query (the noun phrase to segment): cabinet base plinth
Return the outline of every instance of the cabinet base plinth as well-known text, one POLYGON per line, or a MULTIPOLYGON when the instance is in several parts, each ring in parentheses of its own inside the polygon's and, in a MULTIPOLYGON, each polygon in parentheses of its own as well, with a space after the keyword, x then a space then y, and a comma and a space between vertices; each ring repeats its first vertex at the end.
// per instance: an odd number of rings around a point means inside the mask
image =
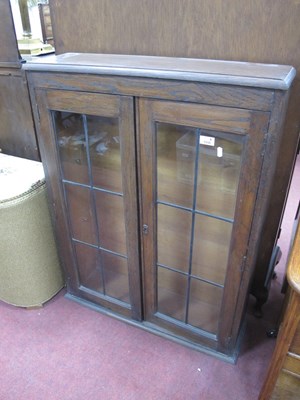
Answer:
POLYGON ((169 331, 162 329, 155 325, 146 321, 142 321, 142 322, 129 319, 119 314, 115 313, 88 300, 81 298, 69 293, 65 293, 65 298, 76 302, 79 304, 89 308, 102 314, 111 317, 135 327, 139 328, 181 345, 214 357, 231 364, 236 364, 237 359, 239 354, 240 348, 241 343, 245 328, 245 324, 243 324, 240 334, 237 341, 237 344, 231 355, 221 353, 216 350, 207 347, 200 344, 189 341, 181 337, 176 336, 169 331))

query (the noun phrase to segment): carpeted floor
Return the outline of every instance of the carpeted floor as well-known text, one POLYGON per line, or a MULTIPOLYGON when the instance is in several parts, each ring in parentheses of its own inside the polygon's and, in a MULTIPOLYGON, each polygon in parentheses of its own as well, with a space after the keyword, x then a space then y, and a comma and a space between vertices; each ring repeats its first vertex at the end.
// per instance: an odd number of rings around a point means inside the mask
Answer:
POLYGON ((299 199, 300 185, 300 162, 299 156, 283 224, 280 245, 283 252, 282 262, 276 268, 278 278, 273 281, 269 300, 264 309, 263 319, 256 319, 251 313, 254 300, 250 299, 247 317, 247 328, 240 355, 236 365, 231 365, 204 354, 181 346, 96 312, 64 298, 64 291, 61 292, 41 309, 31 310, 20 309, 0 302, 0 400, 91 400, 200 400, 256 400, 259 393, 274 346, 275 340, 266 337, 266 331, 275 326, 280 312, 283 297, 280 291, 284 273, 284 260, 288 249, 293 220, 299 199))

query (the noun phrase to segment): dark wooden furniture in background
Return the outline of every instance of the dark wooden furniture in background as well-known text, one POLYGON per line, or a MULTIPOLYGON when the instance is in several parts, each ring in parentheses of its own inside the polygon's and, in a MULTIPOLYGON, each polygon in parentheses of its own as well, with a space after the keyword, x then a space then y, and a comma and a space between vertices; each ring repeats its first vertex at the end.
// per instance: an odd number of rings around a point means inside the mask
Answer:
POLYGON ((41 26, 43 41, 45 43, 51 44, 52 46, 54 45, 53 34, 51 19, 50 10, 49 4, 39 3, 38 6, 41 24, 41 26))
POLYGON ((11 10, 9 0, 1 0, 0 5, 0 101, 0 149, 7 154, 35 160, 39 160, 39 155, 36 138, 27 84, 18 49, 11 10))
POLYGON ((5 0, 0 2, 0 39, 1 37, 0 46, 0 68, 20 68, 20 58, 17 45, 16 38, 13 21, 9 0, 5 0))
POLYGON ((295 223, 295 236, 291 239, 292 246, 288 263, 287 277, 290 286, 288 294, 286 296, 286 307, 283 320, 281 325, 274 352, 271 360, 266 379, 262 388, 260 395, 259 400, 279 399, 298 400, 300 393, 300 202, 295 223))
POLYGON ((83 54, 72 54, 35 60, 26 65, 39 136, 39 142, 55 214, 56 229, 66 270, 69 294, 85 303, 98 305, 100 310, 114 313, 144 328, 217 355, 227 360, 234 360, 237 354, 247 296, 262 230, 263 217, 267 211, 283 132, 282 128, 289 95, 289 88, 296 71, 291 67, 173 58, 83 54))
MULTIPOLYGON (((151 55, 162 56, 204 58, 293 65, 300 72, 300 0, 273 0, 271 9, 269 3, 258 0, 249 1, 231 0, 226 1, 220 0, 203 1, 197 0, 162 0, 153 5, 153 1, 126 0, 120 5, 119 0, 76 0, 51 0, 50 6, 57 55, 66 52, 84 52, 151 55)), ((276 167, 276 183, 271 193, 268 213, 264 217, 264 226, 259 248, 252 288, 252 293, 257 297, 259 307, 268 299, 268 285, 266 281, 269 265, 278 235, 295 158, 300 125, 300 79, 298 74, 292 91, 285 130, 285 140, 281 143, 279 157, 276 167)))

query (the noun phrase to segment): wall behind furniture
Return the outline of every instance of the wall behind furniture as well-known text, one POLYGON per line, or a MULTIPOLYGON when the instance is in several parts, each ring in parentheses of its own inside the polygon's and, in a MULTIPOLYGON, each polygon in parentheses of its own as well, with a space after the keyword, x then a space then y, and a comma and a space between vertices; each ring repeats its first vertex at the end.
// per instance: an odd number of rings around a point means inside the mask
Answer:
POLYGON ((246 0, 100 0, 51 0, 52 19, 55 31, 57 53, 71 51, 159 55, 224 59, 267 62, 288 63, 296 66, 300 59, 300 50, 299 46, 300 34, 299 20, 300 12, 300 0, 254 0, 250 2, 246 0))

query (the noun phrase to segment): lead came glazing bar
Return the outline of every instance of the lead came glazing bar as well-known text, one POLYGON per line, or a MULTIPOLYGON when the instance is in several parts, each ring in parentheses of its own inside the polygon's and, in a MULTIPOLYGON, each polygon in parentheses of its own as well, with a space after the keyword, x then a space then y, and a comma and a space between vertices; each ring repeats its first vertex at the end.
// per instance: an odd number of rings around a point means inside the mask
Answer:
POLYGON ((204 211, 194 210, 191 208, 186 207, 171 203, 164 201, 159 200, 155 203, 165 205, 175 208, 187 211, 193 212, 196 214, 205 216, 209 217, 223 221, 231 223, 235 222, 234 221, 233 219, 224 217, 206 212, 204 211))
POLYGON ((79 183, 67 180, 68 179, 62 179, 63 184, 64 183, 67 183, 71 185, 83 187, 91 189, 96 191, 103 192, 108 194, 112 194, 121 197, 123 197, 123 193, 121 193, 113 191, 106 189, 95 187, 95 186, 91 184, 92 185, 82 184, 84 183, 79 183))
POLYGON ((129 258, 125 255, 111 250, 106 249, 106 248, 82 241, 78 239, 72 238, 72 241, 78 243, 97 249, 110 254, 115 255, 122 258, 127 259, 129 258))
POLYGON ((186 297, 186 302, 185 321, 186 325, 188 323, 189 303, 190 299, 190 295, 191 273, 192 268, 193 250, 194 239, 195 221, 195 214, 197 194, 198 167, 199 163, 199 158, 200 136, 200 129, 197 129, 196 132, 197 137, 196 142, 196 156, 195 160, 194 181, 193 197, 192 212, 192 223, 191 230, 190 249, 189 262, 188 277, 186 297))
MULTIPOLYGON (((216 282, 211 281, 192 274, 190 274, 191 278, 193 278, 202 282, 208 283, 212 285, 223 289, 224 287, 225 286, 216 282)), ((158 263, 157 262, 157 266, 175 272, 184 276, 188 276, 189 274, 187 273, 176 269, 168 266, 164 264, 158 263)))
MULTIPOLYGON (((91 185, 90 190, 92 197, 92 203, 95 225, 96 226, 97 242, 98 247, 100 250, 100 243, 99 228, 96 207, 96 203, 95 196, 93 188, 93 180, 91 164, 90 156, 89 151, 89 137, 88 130, 87 119, 86 115, 82 114, 84 133, 85 137, 86 147, 88 170, 90 185, 91 185)), ((103 294, 105 295, 106 294, 105 287, 105 283, 104 270, 102 256, 100 251, 98 251, 97 254, 98 261, 100 266, 101 275, 103 290, 103 294)))

